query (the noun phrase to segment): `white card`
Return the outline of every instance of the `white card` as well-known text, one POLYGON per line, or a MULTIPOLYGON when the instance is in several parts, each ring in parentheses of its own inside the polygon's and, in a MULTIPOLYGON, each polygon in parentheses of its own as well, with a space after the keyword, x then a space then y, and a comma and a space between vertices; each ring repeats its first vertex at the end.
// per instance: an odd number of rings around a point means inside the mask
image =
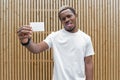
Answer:
POLYGON ((44 22, 30 22, 30 26, 31 26, 33 31, 44 31, 44 22))

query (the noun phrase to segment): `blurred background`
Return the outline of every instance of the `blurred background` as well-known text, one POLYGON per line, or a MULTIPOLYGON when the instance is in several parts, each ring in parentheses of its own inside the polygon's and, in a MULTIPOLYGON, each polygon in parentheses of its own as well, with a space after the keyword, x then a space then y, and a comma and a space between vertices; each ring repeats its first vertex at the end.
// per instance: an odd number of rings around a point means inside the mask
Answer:
POLYGON ((30 22, 44 22, 45 24, 45 31, 43 32, 34 32, 32 37, 34 42, 39 42, 45 39, 45 37, 53 31, 56 31, 63 28, 58 18, 58 12, 59 8, 63 5, 67 5, 71 6, 75 8, 78 15, 77 22, 79 28, 86 33, 91 36, 95 53, 93 57, 94 67, 94 80, 120 80, 120 1, 118 0, 0 0, 0 80, 52 80, 53 68, 54 64, 53 59, 52 49, 50 49, 40 54, 33 54, 23 47, 20 43, 17 36, 17 29, 23 25, 29 25, 30 22))

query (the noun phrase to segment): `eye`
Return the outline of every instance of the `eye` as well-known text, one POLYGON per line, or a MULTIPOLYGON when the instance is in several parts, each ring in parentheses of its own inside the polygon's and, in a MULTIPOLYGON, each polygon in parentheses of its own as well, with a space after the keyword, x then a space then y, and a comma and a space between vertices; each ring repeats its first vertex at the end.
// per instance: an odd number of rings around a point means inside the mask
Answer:
POLYGON ((67 15, 67 18, 70 18, 71 16, 72 15, 67 15))

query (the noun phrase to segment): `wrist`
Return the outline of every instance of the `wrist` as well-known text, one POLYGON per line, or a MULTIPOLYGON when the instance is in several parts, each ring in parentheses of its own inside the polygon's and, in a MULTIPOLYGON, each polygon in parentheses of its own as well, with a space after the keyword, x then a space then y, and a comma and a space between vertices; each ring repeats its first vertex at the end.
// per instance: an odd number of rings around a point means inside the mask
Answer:
POLYGON ((29 44, 31 40, 31 38, 28 38, 28 41, 26 43, 22 43, 22 42, 20 43, 24 46, 30 45, 29 44))

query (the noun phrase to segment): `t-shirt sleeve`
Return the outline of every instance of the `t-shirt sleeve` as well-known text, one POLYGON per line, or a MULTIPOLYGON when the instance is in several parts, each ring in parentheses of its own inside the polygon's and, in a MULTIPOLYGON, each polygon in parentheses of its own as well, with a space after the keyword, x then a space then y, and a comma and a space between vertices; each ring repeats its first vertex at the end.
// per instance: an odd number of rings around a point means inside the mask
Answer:
POLYGON ((92 43, 90 36, 87 40, 86 49, 85 53, 85 57, 92 55, 94 55, 94 51, 92 43))
POLYGON ((53 37, 54 32, 53 32, 47 36, 43 41, 47 43, 50 49, 52 47, 52 43, 53 39, 54 35, 53 37))

